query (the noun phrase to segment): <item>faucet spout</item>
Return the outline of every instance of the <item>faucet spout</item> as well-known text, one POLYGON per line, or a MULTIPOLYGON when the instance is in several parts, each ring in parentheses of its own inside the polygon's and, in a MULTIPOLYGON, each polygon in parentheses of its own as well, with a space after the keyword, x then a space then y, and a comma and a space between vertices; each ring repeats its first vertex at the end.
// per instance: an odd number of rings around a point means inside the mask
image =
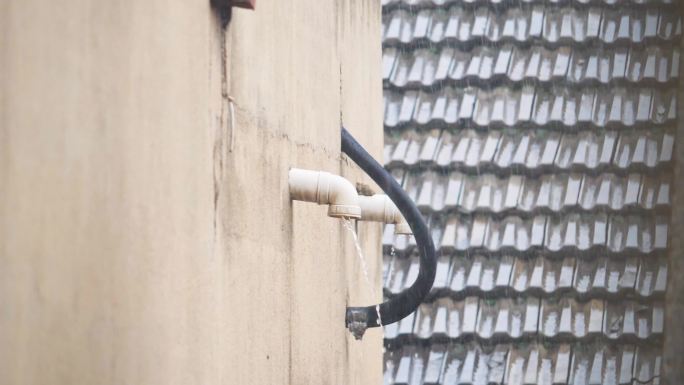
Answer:
POLYGON ((365 221, 372 221, 386 223, 395 225, 395 234, 404 234, 411 235, 412 231, 409 225, 397 207, 387 195, 383 194, 376 194, 372 196, 359 196, 359 204, 361 208, 361 216, 360 220, 365 221))
POLYGON ((359 197, 355 187, 351 182, 340 176, 323 171, 316 171, 293 168, 288 173, 290 197, 295 200, 318 203, 320 205, 328 205, 328 215, 337 218, 353 218, 357 219, 361 217, 361 208, 359 204, 359 197))

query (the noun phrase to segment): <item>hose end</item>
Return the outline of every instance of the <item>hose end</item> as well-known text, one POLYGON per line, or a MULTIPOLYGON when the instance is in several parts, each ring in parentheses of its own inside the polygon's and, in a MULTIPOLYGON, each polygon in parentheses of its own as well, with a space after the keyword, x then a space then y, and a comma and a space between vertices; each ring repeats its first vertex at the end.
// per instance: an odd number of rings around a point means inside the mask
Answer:
POLYGON ((368 314, 364 308, 354 307, 356 308, 347 308, 346 313, 346 326, 356 340, 361 340, 364 334, 368 327, 368 314))

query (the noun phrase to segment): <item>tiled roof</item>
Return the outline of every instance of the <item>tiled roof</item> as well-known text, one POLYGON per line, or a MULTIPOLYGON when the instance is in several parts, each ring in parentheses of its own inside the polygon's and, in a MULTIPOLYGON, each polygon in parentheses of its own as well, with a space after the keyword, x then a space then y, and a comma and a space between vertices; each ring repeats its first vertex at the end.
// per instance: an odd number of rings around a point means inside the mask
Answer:
POLYGON ((566 6, 524 5, 520 4, 504 8, 493 8, 485 6, 467 7, 458 4, 426 9, 397 9, 383 15, 383 41, 386 46, 460 43, 466 45, 480 45, 483 41, 487 43, 502 43, 506 42, 531 43, 546 45, 601 43, 612 44, 624 44, 649 42, 658 44, 677 41, 681 35, 682 30, 681 21, 677 13, 653 7, 643 9, 626 6, 594 8, 566 6))
POLYGON ((403 51, 398 47, 386 47, 383 52, 383 78, 388 87, 407 88, 428 88, 445 85, 462 86, 483 83, 526 81, 541 84, 557 82, 561 81, 573 86, 646 82, 655 85, 670 82, 677 78, 679 71, 680 50, 655 46, 642 49, 623 47, 608 51, 597 48, 582 49, 570 46, 564 46, 553 49, 548 49, 542 46, 520 47, 509 44, 499 47, 477 46, 470 50, 462 50, 448 46, 435 49, 423 48, 412 51, 403 51))
MULTIPOLYGON (((569 256, 554 259, 541 256, 529 258, 509 255, 497 256, 479 254, 454 256, 447 254, 438 259, 436 279, 429 300, 442 297, 461 298, 472 295, 489 298, 501 296, 514 297, 531 295, 546 297, 566 294, 571 298, 583 300, 589 298, 608 298, 612 299, 627 298, 643 299, 662 298, 665 294, 667 275, 667 261, 664 257, 643 258, 631 257, 624 259, 604 256, 584 258, 569 256)), ((418 258, 414 255, 408 257, 396 256, 386 256, 384 289, 387 296, 395 295, 409 287, 418 273, 418 258)))
POLYGON ((668 174, 645 175, 640 173, 618 174, 607 173, 591 174, 561 172, 536 176, 518 174, 503 176, 487 173, 473 175, 455 170, 442 172, 436 171, 410 172, 406 174, 404 186, 422 211, 427 213, 446 212, 507 214, 548 214, 565 212, 570 210, 593 212, 597 210, 608 212, 633 212, 670 207, 670 180, 668 174))
POLYGON ((656 5, 663 5, 676 4, 676 0, 382 0, 382 4, 385 10, 391 10, 395 7, 413 7, 417 8, 432 7, 446 7, 453 4, 470 5, 488 5, 511 4, 562 4, 585 5, 618 5, 623 6, 656 5))
MULTIPOLYGON (((385 329, 385 385, 479 384, 659 384, 668 266, 669 225, 672 200, 672 167, 680 62, 681 18, 673 0, 383 0, 383 69, 385 109, 385 166, 406 190, 425 216, 439 255, 434 287, 416 313, 385 329)), ((418 274, 418 258, 414 238, 395 234, 390 224, 383 235, 385 297, 393 297, 411 285, 418 274)))
POLYGON ((461 300, 454 300, 448 297, 439 298, 435 302, 423 304, 418 311, 397 323, 386 326, 385 337, 390 343, 395 339, 442 341, 477 338, 484 341, 497 340, 497 342, 544 337, 546 341, 596 339, 610 341, 653 341, 663 336, 664 310, 662 303, 642 303, 631 301, 617 304, 597 299, 581 302, 568 297, 554 298, 539 298, 531 297, 487 299, 475 297, 467 297, 461 300))
POLYGON ((510 87, 501 87, 490 89, 464 88, 447 86, 436 91, 405 90, 400 92, 385 90, 385 126, 390 127, 409 125, 417 126, 472 125, 478 127, 505 127, 558 125, 573 128, 580 127, 603 128, 661 125, 674 122, 676 118, 677 94, 676 89, 664 90, 657 88, 641 88, 637 90, 615 87, 601 89, 593 87, 576 89, 564 88, 544 88, 525 86, 519 89, 510 87))
MULTIPOLYGON (((457 251, 501 253, 531 252, 535 251, 580 254, 584 252, 591 254, 599 252, 606 255, 617 254, 647 254, 665 251, 667 243, 669 219, 665 216, 661 216, 589 214, 572 213, 561 216, 536 215, 529 217, 512 216, 496 217, 484 214, 473 215, 431 215, 428 219, 436 249, 441 252, 452 252, 457 251)), ((411 251, 415 243, 405 235, 395 235, 393 227, 389 224, 384 231, 383 245, 402 253, 411 251)))
POLYGON ((416 345, 406 345, 386 353, 384 383, 389 384, 413 385, 424 384, 455 384, 482 385, 495 384, 518 385, 561 385, 598 384, 611 385, 640 383, 644 384, 659 383, 656 378, 660 373, 662 357, 658 348, 628 344, 617 346, 601 343, 577 344, 562 343, 551 345, 540 343, 506 344, 484 346, 476 343, 466 344, 442 344, 436 343, 428 346, 416 345))
POLYGON ((527 172, 594 171, 624 172, 630 170, 651 169, 667 165, 672 161, 674 134, 671 128, 603 130, 575 130, 570 127, 563 130, 545 129, 491 129, 482 131, 467 129, 396 130, 386 126, 385 163, 389 169, 421 167, 455 169, 479 173, 488 171, 509 174, 511 169, 521 169, 527 172))

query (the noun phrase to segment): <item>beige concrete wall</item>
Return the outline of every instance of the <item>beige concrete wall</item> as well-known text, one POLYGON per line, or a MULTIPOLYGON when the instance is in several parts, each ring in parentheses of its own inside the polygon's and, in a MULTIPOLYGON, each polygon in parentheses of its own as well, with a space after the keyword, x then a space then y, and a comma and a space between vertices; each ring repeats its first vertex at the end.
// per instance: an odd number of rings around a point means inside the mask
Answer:
POLYGON ((0 384, 376 384, 381 382, 381 331, 370 330, 362 342, 353 341, 344 328, 344 306, 370 304, 379 299, 380 225, 358 225, 375 284, 376 299, 364 279, 350 239, 339 221, 325 217, 325 207, 288 201, 286 172, 292 166, 315 168, 343 174, 354 181, 370 181, 339 152, 339 125, 344 124, 379 158, 382 147, 379 2, 318 0, 259 0, 257 12, 236 10, 226 33, 207 1, 125 0, 115 2, 8 0, 0 2, 0 384), (235 100, 235 124, 230 123, 228 95, 235 100))

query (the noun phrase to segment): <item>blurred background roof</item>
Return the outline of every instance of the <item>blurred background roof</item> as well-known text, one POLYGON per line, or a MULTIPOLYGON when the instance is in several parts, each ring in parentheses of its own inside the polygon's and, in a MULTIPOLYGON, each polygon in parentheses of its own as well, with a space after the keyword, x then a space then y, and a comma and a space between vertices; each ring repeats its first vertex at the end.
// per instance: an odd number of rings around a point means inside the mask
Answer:
MULTIPOLYGON (((439 255, 436 283, 427 300, 414 315, 385 328, 385 384, 659 384, 662 359, 669 228, 672 194, 672 168, 682 25, 673 1, 645 0, 385 0, 383 14, 383 66, 385 110, 385 165, 412 196, 428 221, 439 255)), ((417 251, 410 237, 393 235, 392 226, 385 227, 384 244, 384 292, 388 298, 412 284, 418 271, 417 251)))

